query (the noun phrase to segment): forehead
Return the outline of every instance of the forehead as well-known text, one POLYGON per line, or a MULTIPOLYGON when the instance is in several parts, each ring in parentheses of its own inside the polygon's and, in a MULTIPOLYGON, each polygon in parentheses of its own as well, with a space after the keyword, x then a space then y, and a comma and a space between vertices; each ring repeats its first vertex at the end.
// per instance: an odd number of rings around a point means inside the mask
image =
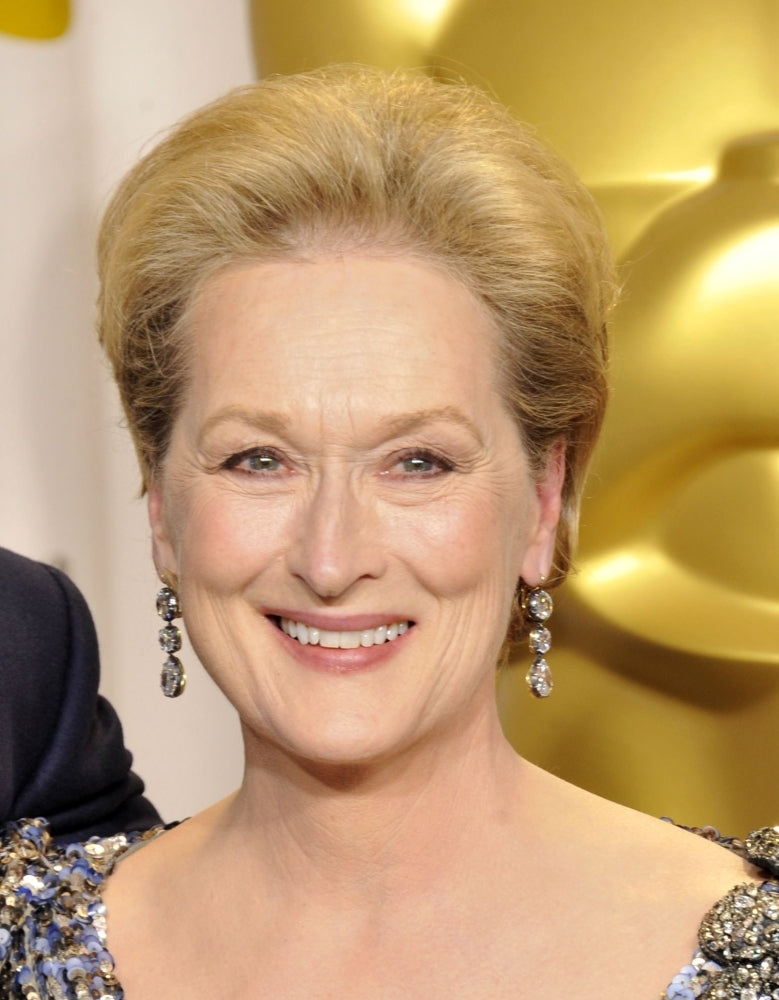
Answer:
POLYGON ((324 403, 332 408, 392 408, 449 405, 453 398, 477 410, 494 404, 496 332, 487 308, 462 284, 437 267, 410 258, 343 256, 239 265, 206 281, 190 311, 192 395, 211 404, 251 403, 285 409, 324 403))

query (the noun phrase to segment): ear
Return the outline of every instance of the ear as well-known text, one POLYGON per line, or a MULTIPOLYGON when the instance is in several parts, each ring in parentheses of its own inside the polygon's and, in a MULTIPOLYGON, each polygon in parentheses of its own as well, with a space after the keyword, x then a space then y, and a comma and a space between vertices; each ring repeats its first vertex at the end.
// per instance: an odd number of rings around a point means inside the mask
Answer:
POLYGON ((178 570, 177 561, 166 514, 163 490, 158 480, 154 479, 149 486, 147 499, 148 513, 152 534, 152 552, 154 564, 158 575, 163 581, 175 582, 178 577, 178 570))
POLYGON ((565 475, 565 441, 559 439, 550 451, 542 476, 536 481, 535 486, 538 505, 538 518, 524 557, 521 577, 530 586, 538 586, 542 579, 549 576, 554 558, 557 525, 560 518, 562 503, 562 493, 565 475))

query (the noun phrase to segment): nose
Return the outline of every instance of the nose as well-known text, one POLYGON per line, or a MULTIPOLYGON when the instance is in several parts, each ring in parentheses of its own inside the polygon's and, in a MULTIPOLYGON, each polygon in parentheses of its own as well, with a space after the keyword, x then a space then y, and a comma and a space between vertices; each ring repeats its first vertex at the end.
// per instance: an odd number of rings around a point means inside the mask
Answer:
POLYGON ((288 567, 292 574, 300 578, 318 597, 331 600, 345 595, 357 581, 380 577, 385 570, 386 558, 376 500, 359 492, 346 473, 333 472, 324 475, 309 501, 301 510, 294 541, 289 550, 288 567))

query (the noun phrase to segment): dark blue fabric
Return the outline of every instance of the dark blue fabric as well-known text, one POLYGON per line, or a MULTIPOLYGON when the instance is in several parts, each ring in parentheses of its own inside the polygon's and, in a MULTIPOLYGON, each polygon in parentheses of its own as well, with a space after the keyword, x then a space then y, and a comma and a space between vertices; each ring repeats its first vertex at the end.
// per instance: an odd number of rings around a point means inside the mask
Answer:
POLYGON ((160 822, 157 812, 143 796, 143 783, 131 770, 132 757, 124 746, 121 725, 113 707, 98 694, 99 654, 92 617, 80 592, 61 571, 0 548, 0 820, 44 816, 58 841, 82 840, 93 834, 105 835, 122 830, 145 829, 160 822))

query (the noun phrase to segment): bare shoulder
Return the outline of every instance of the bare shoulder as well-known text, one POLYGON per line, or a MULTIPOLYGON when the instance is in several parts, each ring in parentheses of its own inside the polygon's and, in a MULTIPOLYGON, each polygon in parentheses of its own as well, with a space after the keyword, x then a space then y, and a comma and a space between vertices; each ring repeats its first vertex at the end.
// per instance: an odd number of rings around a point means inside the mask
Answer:
POLYGON ((544 891, 558 893, 586 919, 609 930, 629 950, 641 940, 654 940, 658 953, 672 953, 676 943, 688 956, 697 943, 699 925, 710 908, 737 884, 760 883, 767 875, 724 844, 586 792, 533 767, 528 773, 528 796, 535 819, 539 849, 547 853, 544 891))
MULTIPOLYGON (((724 913, 730 901, 748 911, 769 874, 754 865, 730 845, 602 799, 532 768, 527 781, 528 816, 536 816, 536 870, 543 874, 535 888, 536 909, 546 907, 545 922, 551 934, 568 941, 579 979, 578 996, 658 995, 658 991, 691 962, 711 914, 724 913), (571 939, 569 926, 588 928, 589 932, 571 939), (604 970, 610 988, 604 993, 604 970), (581 986, 585 981, 592 987, 589 992, 581 986)), ((556 984, 557 995, 569 995, 574 984, 562 980, 556 984)), ((714 938, 721 937, 716 927, 711 944, 720 946, 714 938)), ((715 946, 705 959, 717 954, 715 946)))
POLYGON ((601 798, 536 769, 532 768, 537 800, 546 803, 540 809, 543 824, 567 830, 569 843, 576 845, 589 866, 597 867, 604 878, 610 870, 626 884, 637 878, 646 894, 648 881, 668 891, 671 886, 713 888, 731 885, 738 880, 760 880, 760 871, 747 860, 740 839, 723 837, 711 827, 688 829, 601 798))
POLYGON ((737 881, 759 881, 766 876, 747 860, 742 841, 736 837, 726 837, 713 827, 684 828, 666 820, 648 816, 625 807, 608 803, 611 820, 607 827, 612 850, 623 859, 623 864, 633 863, 644 875, 657 880, 667 889, 677 885, 679 893, 693 891, 716 895, 728 889, 737 881))

